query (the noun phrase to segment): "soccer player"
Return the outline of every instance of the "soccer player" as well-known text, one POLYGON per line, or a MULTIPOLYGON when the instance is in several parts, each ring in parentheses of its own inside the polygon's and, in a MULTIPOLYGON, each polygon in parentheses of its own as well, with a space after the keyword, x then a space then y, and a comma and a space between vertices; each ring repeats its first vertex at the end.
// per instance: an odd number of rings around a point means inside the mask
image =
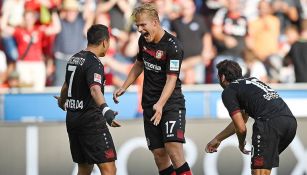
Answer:
POLYGON ((74 162, 78 163, 78 175, 90 175, 94 164, 97 164, 100 170, 102 175, 116 175, 116 170, 115 163, 116 157, 116 153, 112 138, 107 126, 106 123, 113 127, 118 127, 121 125, 116 121, 114 120, 116 113, 109 108, 103 95, 104 91, 104 83, 105 79, 103 70, 104 70, 103 66, 98 57, 104 57, 109 45, 109 35, 108 28, 103 25, 93 25, 88 30, 87 35, 88 45, 86 49, 77 53, 70 58, 66 67, 66 72, 65 81, 62 87, 60 97, 57 97, 59 107, 67 110, 66 121, 67 130, 69 138, 72 157, 74 162))
POLYGON ((255 78, 242 78, 242 71, 238 63, 229 60, 225 60, 217 64, 218 73, 218 77, 220 84, 224 89, 222 93, 222 100, 231 117, 232 121, 226 128, 207 144, 206 148, 206 152, 211 153, 216 152, 218 147, 223 140, 236 133, 239 143, 239 148, 243 154, 250 154, 245 148, 245 142, 247 129, 245 124, 248 120, 248 116, 252 117, 255 121, 253 125, 252 144, 252 148, 251 167, 253 175, 270 175, 272 167, 278 167, 279 163, 279 154, 283 152, 292 141, 296 135, 297 123, 295 118, 287 105, 277 93, 267 85, 255 78))
POLYGON ((157 11, 153 5, 148 3, 145 3, 140 6, 135 8, 132 14, 136 24, 137 29, 141 34, 138 44, 139 46, 139 52, 136 60, 126 80, 122 86, 114 92, 113 97, 115 103, 118 103, 119 98, 144 70, 144 79, 142 99, 142 103, 144 119, 144 128, 148 146, 152 152, 160 175, 191 175, 192 173, 188 164, 185 160, 183 149, 185 126, 185 100, 181 90, 181 82, 179 78, 180 67, 182 62, 183 54, 182 46, 176 38, 167 32, 161 27, 157 11))

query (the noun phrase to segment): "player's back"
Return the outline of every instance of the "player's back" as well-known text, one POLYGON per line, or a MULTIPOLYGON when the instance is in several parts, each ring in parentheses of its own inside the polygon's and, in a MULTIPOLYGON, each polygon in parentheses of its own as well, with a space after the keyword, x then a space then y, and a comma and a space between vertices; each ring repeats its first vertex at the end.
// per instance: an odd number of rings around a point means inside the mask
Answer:
POLYGON ((229 87, 236 91, 236 95, 239 102, 240 108, 245 109, 248 114, 255 119, 260 118, 266 119, 267 118, 277 117, 283 115, 292 116, 292 114, 286 103, 283 100, 278 94, 277 92, 264 83, 253 77, 251 78, 245 78, 237 80, 231 83, 229 87))
MULTIPOLYGON (((99 121, 99 123, 102 122, 99 118, 101 114, 96 104, 91 95, 90 88, 92 85, 97 84, 101 85, 104 79, 103 76, 103 65, 96 56, 92 53, 88 51, 80 51, 80 52, 72 56, 68 62, 66 69, 65 81, 68 85, 68 91, 66 103, 67 115, 66 120, 68 131, 69 129, 73 130, 77 128, 84 128, 84 126, 93 126, 95 122, 99 121)), ((103 93, 103 85, 102 88, 103 93)))

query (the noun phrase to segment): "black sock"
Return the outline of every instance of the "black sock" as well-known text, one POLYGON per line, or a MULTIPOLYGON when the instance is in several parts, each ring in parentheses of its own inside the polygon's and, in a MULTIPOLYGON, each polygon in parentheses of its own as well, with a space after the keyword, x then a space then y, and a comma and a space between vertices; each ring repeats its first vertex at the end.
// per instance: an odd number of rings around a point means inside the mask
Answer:
POLYGON ((187 162, 185 162, 182 166, 176 169, 176 173, 177 175, 181 175, 181 174, 186 172, 190 172, 191 175, 191 173, 190 168, 187 162))
POLYGON ((172 165, 167 168, 163 170, 159 171, 159 175, 173 175, 171 174, 175 172, 175 171, 172 165))

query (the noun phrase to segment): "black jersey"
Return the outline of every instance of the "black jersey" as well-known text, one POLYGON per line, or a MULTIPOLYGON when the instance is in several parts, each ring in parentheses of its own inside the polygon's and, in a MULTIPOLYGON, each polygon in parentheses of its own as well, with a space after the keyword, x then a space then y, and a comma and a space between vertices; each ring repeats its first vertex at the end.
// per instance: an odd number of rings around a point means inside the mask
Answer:
POLYGON ((158 44, 152 43, 147 43, 142 35, 139 39, 139 52, 137 56, 138 61, 144 62, 144 80, 143 87, 142 104, 143 108, 152 107, 159 99, 166 82, 166 78, 167 74, 174 74, 177 78, 175 89, 165 105, 166 107, 173 104, 184 106, 184 97, 181 90, 181 82, 179 78, 178 78, 183 57, 183 49, 177 38, 176 38, 167 32, 166 31, 164 35, 161 39, 158 44))
POLYGON ((86 51, 81 51, 70 58, 66 67, 66 72, 65 81, 68 86, 68 91, 66 103, 67 114, 66 118, 67 128, 69 132, 90 132, 93 128, 94 130, 106 128, 105 120, 102 116, 101 112, 98 107, 91 95, 90 91, 90 87, 97 84, 102 87, 102 92, 104 92, 104 88, 103 84, 105 80, 104 75, 104 69, 102 64, 98 58, 92 52, 86 51))
POLYGON ((293 116, 293 115, 287 105, 277 93, 276 91, 272 89, 267 85, 255 78, 242 78, 244 79, 239 79, 230 83, 228 87, 223 90, 222 97, 223 102, 229 113, 231 117, 240 110, 245 110, 252 118, 257 119, 267 119, 276 117, 281 116, 293 116))

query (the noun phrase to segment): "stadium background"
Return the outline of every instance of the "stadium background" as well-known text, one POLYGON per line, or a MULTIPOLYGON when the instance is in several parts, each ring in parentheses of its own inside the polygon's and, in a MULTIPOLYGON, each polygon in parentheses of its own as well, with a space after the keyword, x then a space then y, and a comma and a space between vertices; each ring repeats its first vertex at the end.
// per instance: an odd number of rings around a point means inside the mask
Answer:
MULTIPOLYGON (((188 48, 186 54, 197 58, 188 67, 194 74, 186 73, 182 78, 187 110, 187 128, 186 135, 188 139, 185 148, 187 159, 193 170, 195 175, 240 174, 250 174, 249 162, 251 156, 244 156, 238 151, 236 138, 227 139, 218 153, 209 155, 204 152, 204 146, 213 136, 230 122, 227 112, 220 99, 221 88, 216 83, 214 64, 225 57, 222 46, 228 44, 222 41, 234 37, 241 47, 242 38, 248 39, 242 55, 235 55, 229 48, 227 57, 240 62, 246 76, 254 76, 271 85, 284 99, 298 119, 298 134, 294 141, 281 157, 281 168, 273 170, 272 175, 307 175, 307 135, 307 83, 307 72, 307 52, 307 3, 302 0, 270 0, 271 4, 264 0, 194 0, 194 4, 189 0, 0 0, 1 11, 0 22, 0 175, 76 175, 76 165, 72 163, 65 125, 65 113, 58 108, 52 95, 58 95, 63 81, 64 68, 69 57, 85 47, 86 43, 84 32, 92 23, 101 23, 110 27, 111 37, 111 46, 106 57, 102 59, 107 77, 106 98, 110 107, 120 112, 118 118, 122 123, 122 128, 111 129, 118 154, 118 175, 148 175, 157 174, 152 156, 146 147, 139 104, 140 80, 121 98, 120 104, 115 105, 111 98, 114 87, 120 86, 127 75, 136 54, 138 34, 131 22, 130 13, 137 4, 150 1, 156 3, 164 29, 188 36, 180 38, 188 48), (45 33, 45 29, 53 25, 57 18, 61 21, 61 30, 56 34, 35 40, 26 58, 20 58, 29 43, 29 39, 37 32, 45 33), (31 20, 25 20, 23 15, 25 11, 36 17, 35 25, 38 25, 41 31, 24 32, 22 36, 9 33, 12 28, 26 31, 24 24, 31 25, 31 20), (179 25, 177 18, 194 19, 195 15, 201 20, 179 25), (196 51, 192 49, 202 45, 209 46, 196 51), (217 31, 223 31, 226 38, 222 39, 217 31), (14 44, 14 40, 21 41, 23 37, 27 42, 14 44), (225 16, 227 10, 237 15, 225 16), (240 16, 239 20, 230 16, 240 16), (298 46, 302 48, 292 50, 298 46), (58 17, 51 15, 57 13, 58 17), (184 28, 192 30, 180 30, 184 28)), ((248 141, 250 142, 252 119, 248 124, 248 141)), ((98 174, 96 168, 93 174, 98 174)))
MULTIPOLYGON (((0 137, 0 174, 7 175, 11 174, 18 175, 24 174, 29 175, 76 174, 76 165, 71 160, 65 124, 65 114, 57 106, 53 96, 58 94, 60 88, 47 88, 46 92, 34 93, 29 89, 20 89, 19 94, 3 94, 0 98, 2 102, 1 110, 0 137)), ((204 151, 204 146, 217 132, 223 129, 230 121, 220 99, 221 88, 217 85, 184 86, 184 94, 187 100, 187 143, 184 147, 187 159, 196 175, 240 174, 245 175, 250 174, 250 156, 242 155, 237 148, 237 139, 232 137, 223 142, 218 153, 208 155, 204 151)), ((146 142, 144 138, 142 119, 134 116, 137 112, 136 87, 131 87, 118 105, 113 104, 111 96, 114 88, 109 86, 106 91, 106 98, 112 107, 120 112, 119 119, 122 123, 122 128, 111 128, 112 133, 118 154, 117 166, 119 175, 149 175, 157 173, 151 153, 147 149, 146 142)), ((307 131, 307 90, 307 84, 297 84, 289 85, 271 84, 276 89, 289 105, 296 115, 298 120, 298 132, 294 141, 281 157, 280 168, 274 169, 272 175, 302 175, 307 173, 306 159, 307 131)), ((248 123, 248 131, 247 142, 250 143, 252 119, 248 123)), ((99 174, 96 168, 92 175, 99 174)))

